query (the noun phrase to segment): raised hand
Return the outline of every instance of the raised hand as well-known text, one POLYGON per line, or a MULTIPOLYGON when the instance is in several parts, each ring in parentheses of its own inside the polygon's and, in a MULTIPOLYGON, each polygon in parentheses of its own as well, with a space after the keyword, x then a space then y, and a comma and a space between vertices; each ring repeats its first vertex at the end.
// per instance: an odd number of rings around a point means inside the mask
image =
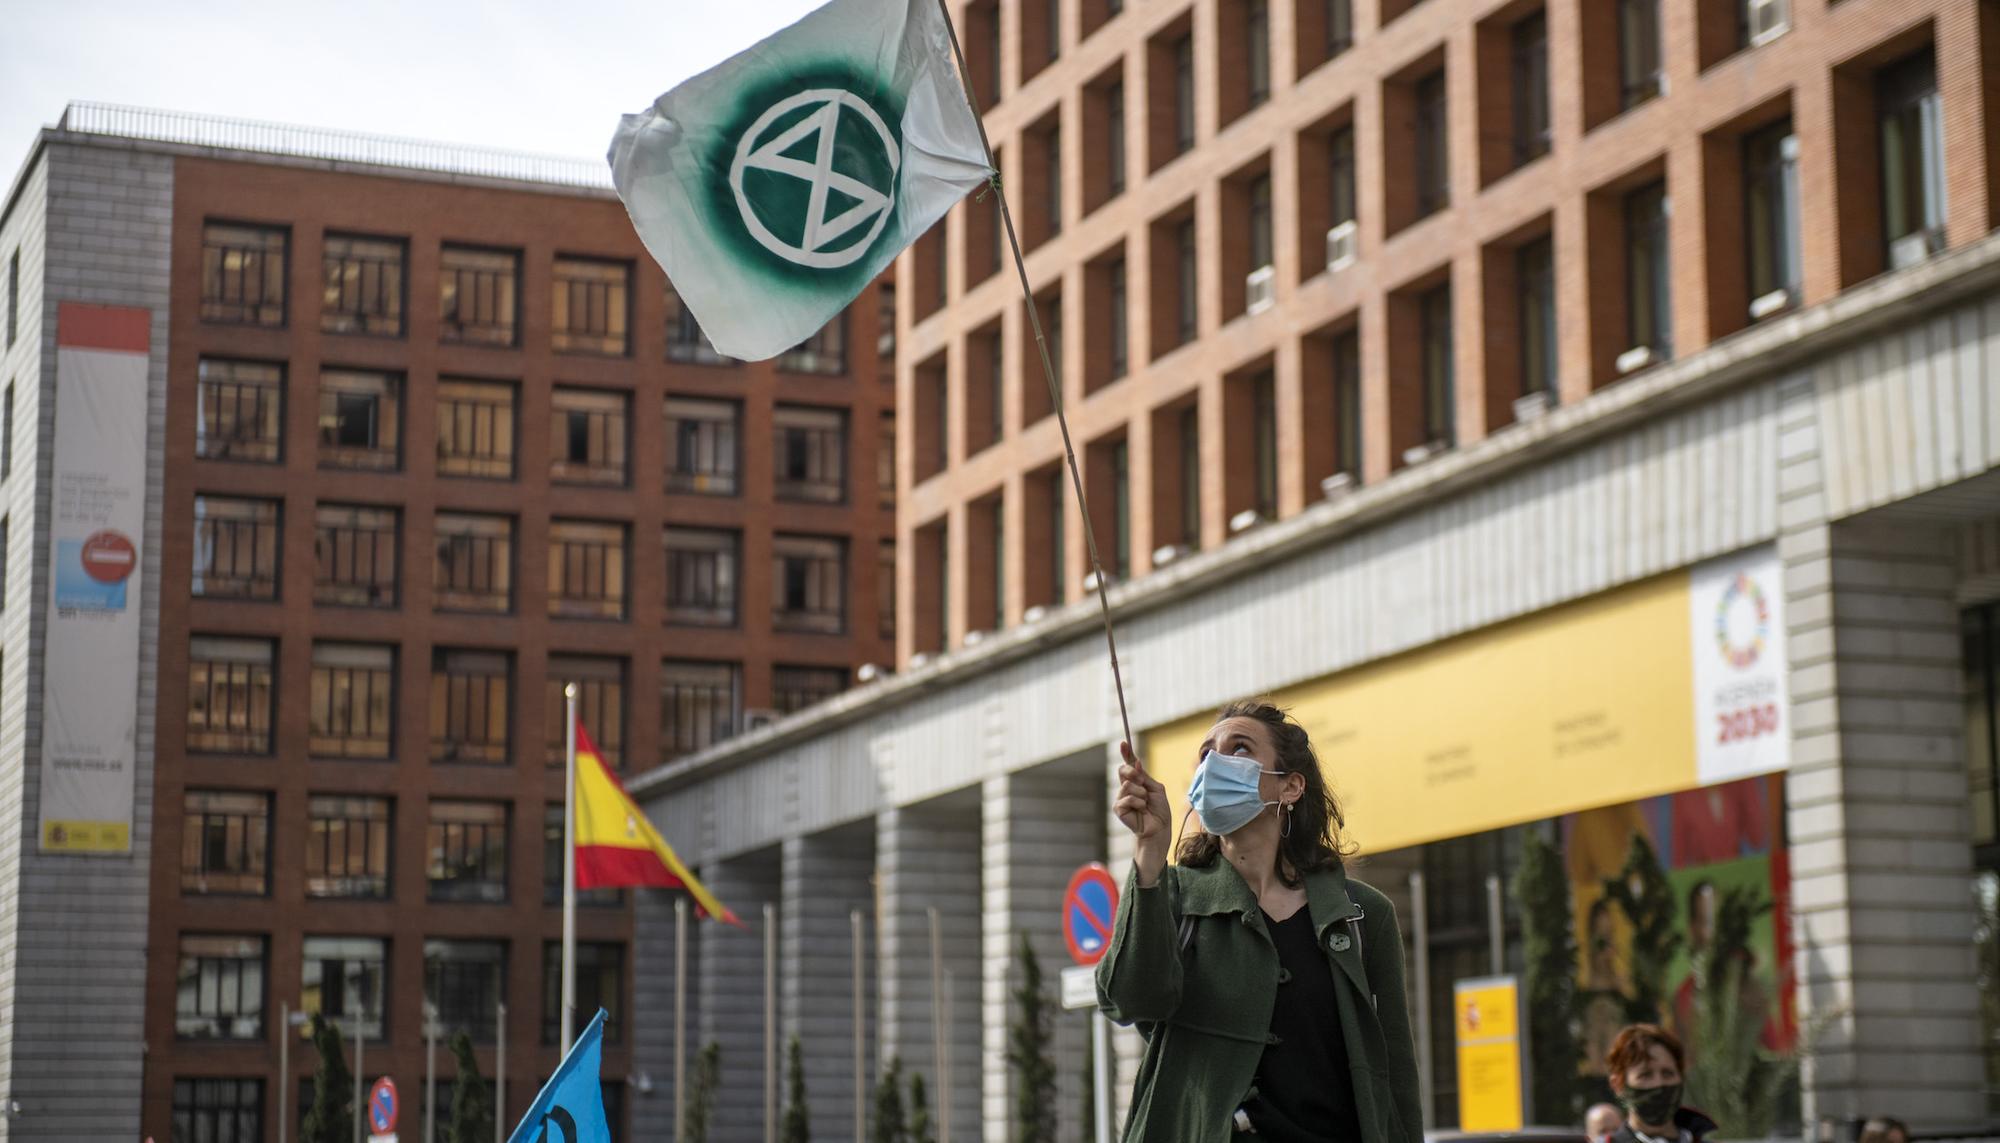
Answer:
POLYGON ((1114 815, 1136 838, 1135 856, 1141 886, 1149 886, 1155 882, 1164 865, 1172 834, 1170 805, 1163 785, 1149 775, 1129 743, 1121 742, 1121 753, 1124 760, 1119 769, 1120 783, 1113 807, 1114 815))

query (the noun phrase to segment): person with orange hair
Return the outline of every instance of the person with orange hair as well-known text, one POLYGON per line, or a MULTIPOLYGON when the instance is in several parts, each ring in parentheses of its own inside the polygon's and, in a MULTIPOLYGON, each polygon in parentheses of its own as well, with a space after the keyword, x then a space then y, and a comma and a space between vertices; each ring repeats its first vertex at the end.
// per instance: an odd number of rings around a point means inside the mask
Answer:
POLYGON ((1626 1125, 1613 1138, 1613 1143, 1700 1143, 1719 1126, 1704 1113, 1681 1105, 1686 1061, 1683 1045, 1675 1035, 1654 1024, 1633 1024, 1621 1030, 1608 1051, 1606 1063, 1609 1086, 1625 1111, 1626 1125))

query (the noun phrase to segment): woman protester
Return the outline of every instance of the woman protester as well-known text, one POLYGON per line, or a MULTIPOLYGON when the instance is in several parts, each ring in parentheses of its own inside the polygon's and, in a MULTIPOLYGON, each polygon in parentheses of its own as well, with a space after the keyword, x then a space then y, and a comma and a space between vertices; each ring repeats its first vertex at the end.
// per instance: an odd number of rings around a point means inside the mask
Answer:
POLYGON ((1681 1041, 1671 1033, 1653 1024, 1633 1024, 1620 1031, 1606 1058, 1608 1082, 1625 1113, 1625 1126, 1613 1139, 1613 1143, 1700 1143, 1718 1128, 1705 1113, 1680 1105, 1684 1088, 1685 1054, 1681 1041))
POLYGON ((1203 827, 1179 845, 1176 865, 1166 863, 1173 830, 1167 793, 1126 743, 1114 813, 1135 837, 1135 859, 1120 903, 1110 949, 1096 970, 1099 1005, 1114 1021, 1138 1026, 1147 1042, 1123 1139, 1130 1143, 1219 1143, 1251 1134, 1270 1143, 1420 1143, 1422 1128, 1416 1062, 1404 984, 1403 945, 1392 904, 1379 891, 1346 875, 1342 860, 1342 816, 1303 726, 1266 703, 1236 703, 1220 712, 1200 750, 1188 802, 1203 827))

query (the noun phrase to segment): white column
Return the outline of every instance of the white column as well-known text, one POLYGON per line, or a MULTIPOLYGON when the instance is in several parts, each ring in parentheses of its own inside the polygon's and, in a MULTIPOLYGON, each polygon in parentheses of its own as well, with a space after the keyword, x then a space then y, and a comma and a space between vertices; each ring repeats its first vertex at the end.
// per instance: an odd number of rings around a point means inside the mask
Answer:
POLYGON ((878 960, 881 1010, 879 1028, 881 1062, 899 1054, 905 1071, 924 1072, 936 1117, 943 1106, 933 1047, 931 962, 928 907, 941 911, 945 971, 953 977, 951 1048, 954 1073, 952 1087, 952 1137, 958 1143, 981 1137, 980 953, 981 949, 980 811, 971 797, 960 806, 920 806, 886 811, 877 818, 877 865, 882 914, 878 960))
MULTIPOLYGON (((683 1077, 677 1076, 674 1061, 675 900, 681 895, 674 891, 636 890, 633 952, 634 1019, 626 1023, 632 1039, 634 1072, 651 1078, 653 1089, 649 1095, 628 1089, 632 1128, 635 1138, 673 1140, 675 1092, 683 1077)), ((690 1067, 700 1048, 699 987, 688 988, 688 1054, 690 1067)), ((694 959, 701 944, 698 935, 691 935, 685 951, 689 957, 688 978, 691 984, 701 980, 694 959)))
MULTIPOLYGON (((853 1131, 853 963, 850 912, 858 908, 870 922, 874 915, 874 839, 872 828, 788 839, 782 844, 781 983, 782 1036, 800 1038, 812 1138, 827 1141, 850 1141, 853 1131)), ((873 972, 864 972, 864 1052, 871 1093, 876 1070, 872 1049, 873 972)))
POLYGON ((704 1045, 713 1040, 721 1046, 720 1084, 708 1131, 711 1139, 753 1140, 764 1137, 764 963, 763 904, 779 900, 779 854, 774 848, 712 864, 697 872, 711 891, 745 922, 745 929, 706 919, 694 922, 699 948, 699 987, 689 989, 701 995, 699 1035, 690 1035, 688 1053, 691 1071, 704 1045))

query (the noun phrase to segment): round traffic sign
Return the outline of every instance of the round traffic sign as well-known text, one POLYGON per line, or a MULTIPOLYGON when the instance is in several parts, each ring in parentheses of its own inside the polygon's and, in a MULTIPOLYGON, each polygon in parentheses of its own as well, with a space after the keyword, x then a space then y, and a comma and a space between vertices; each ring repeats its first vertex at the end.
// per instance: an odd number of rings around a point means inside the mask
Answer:
POLYGON ((92 579, 102 583, 116 583, 127 579, 136 569, 136 549, 131 539, 119 532, 106 529, 92 534, 83 543, 80 554, 83 569, 92 579))
POLYGON ((399 1103, 396 1088, 392 1080, 385 1076, 377 1079, 370 1092, 367 1107, 369 1123, 373 1134, 388 1134, 394 1131, 397 1120, 399 1103))
POLYGON ((1070 956, 1081 966, 1093 966, 1108 952, 1118 903, 1118 887, 1111 874, 1102 864, 1093 862, 1079 868, 1070 880, 1063 899, 1062 914, 1063 932, 1070 956))

